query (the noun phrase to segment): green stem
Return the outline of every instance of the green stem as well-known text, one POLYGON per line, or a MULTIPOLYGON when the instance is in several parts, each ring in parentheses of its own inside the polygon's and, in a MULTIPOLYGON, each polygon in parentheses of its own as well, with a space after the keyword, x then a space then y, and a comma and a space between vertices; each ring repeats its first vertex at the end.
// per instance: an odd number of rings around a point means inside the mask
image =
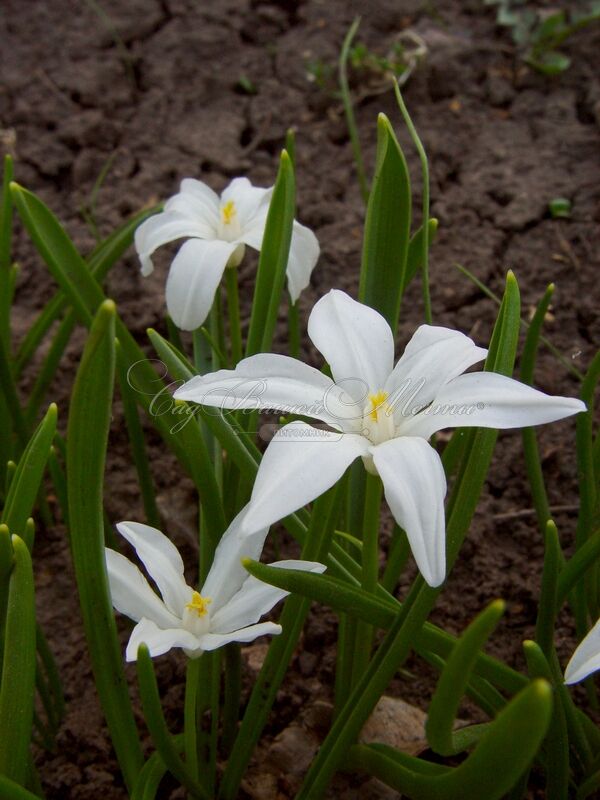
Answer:
POLYGON ((422 262, 421 266, 423 299, 424 303, 424 315, 427 323, 432 325, 432 316, 429 277, 429 227, 428 223, 430 199, 429 201, 430 188, 428 159, 424 148, 404 102, 397 79, 394 79, 394 90, 400 110, 412 140, 417 150, 421 164, 422 176, 422 221, 422 262))
POLYGON ((238 269, 230 267, 225 269, 226 287, 229 317, 229 325, 231 341, 232 368, 242 359, 243 350, 242 345, 241 325, 239 301, 238 278, 238 269))
POLYGON ((356 17, 346 35, 341 49, 339 63, 339 80, 343 105, 355 163, 361 193, 365 206, 368 201, 369 193, 361 150, 356 121, 354 114, 347 74, 347 65, 350 47, 360 24, 360 17, 356 17))
MULTIPOLYGON (((374 594, 378 583, 379 565, 379 520, 382 491, 382 482, 378 476, 367 473, 366 480, 363 531, 362 570, 361 583, 362 589, 370 594, 374 594)), ((365 671, 370 660, 373 640, 373 626, 360 620, 356 629, 351 686, 354 686, 365 671)))
POLYGON ((300 333, 299 312, 298 303, 292 303, 290 298, 288 298, 289 302, 288 319, 289 343, 289 353, 292 358, 300 358, 300 333))

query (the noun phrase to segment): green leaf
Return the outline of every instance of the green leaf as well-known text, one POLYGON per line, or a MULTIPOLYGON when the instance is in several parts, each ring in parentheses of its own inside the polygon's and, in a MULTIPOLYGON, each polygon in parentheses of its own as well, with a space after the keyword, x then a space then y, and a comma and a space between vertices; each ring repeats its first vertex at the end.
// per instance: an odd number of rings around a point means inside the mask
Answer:
POLYGON ((151 658, 146 644, 140 644, 137 655, 137 671, 144 714, 153 742, 163 761, 169 770, 188 790, 195 797, 209 799, 209 794, 203 786, 190 775, 168 730, 162 711, 157 683, 151 658))
MULTIPOLYGON (((558 680, 560 689, 554 705, 552 717, 545 743, 546 753, 546 796, 548 800, 562 800, 568 796, 569 778, 569 743, 563 698, 570 703, 570 699, 562 683, 562 677, 559 672, 558 680)), ((543 678, 552 684, 554 680, 551 667, 541 647, 533 641, 527 640, 522 644, 527 663, 528 671, 532 678, 543 678)), ((555 655, 553 651, 548 658, 555 661, 555 655)))
POLYGON ((9 581, 0 698, 0 774, 20 784, 24 783, 26 778, 33 717, 33 706, 35 690, 36 654, 36 635, 33 574, 30 554, 23 540, 13 534, 12 539, 14 562, 9 581))
MULTIPOLYGON (((243 563, 248 572, 264 582, 330 607, 336 611, 367 621, 384 630, 388 630, 393 624, 401 610, 401 604, 391 596, 387 600, 366 593, 359 587, 327 574, 323 575, 282 568, 277 568, 247 559, 243 563)), ((524 677, 501 662, 479 652, 475 664, 475 672, 500 685, 505 690, 513 693, 519 691, 526 681, 524 677)), ((456 638, 432 624, 426 622, 413 643, 416 652, 425 656, 429 651, 447 659, 455 644, 456 638)))
POLYGON ((84 624, 96 685, 111 737, 126 783, 131 789, 142 764, 142 755, 127 688, 108 584, 104 551, 103 499, 103 482, 108 433, 110 425, 115 367, 115 349, 114 338, 116 310, 113 301, 106 301, 101 306, 92 325, 76 377, 70 406, 67 436, 67 478, 70 534, 73 559, 84 624))
POLYGON ((260 253, 250 320, 246 350, 246 356, 270 350, 285 281, 295 209, 295 183, 293 165, 285 149, 281 155, 279 170, 270 204, 260 253))
POLYGON ((468 627, 457 642, 443 670, 429 707, 426 728, 427 739, 433 750, 442 755, 449 755, 460 751, 456 749, 458 743, 453 736, 453 725, 461 701, 478 654, 490 635, 504 611, 505 605, 500 599, 490 604, 468 627))
POLYGON ((536 624, 536 640, 547 659, 551 659, 554 651, 554 629, 557 605, 557 584, 562 558, 557 529, 553 521, 549 520, 546 526, 544 560, 541 589, 536 624))
POLYGON ((558 75, 567 70, 571 63, 571 59, 565 55, 557 51, 545 51, 535 55, 531 54, 524 59, 529 65, 538 71, 548 76, 558 75))
POLYGON ((32 793, 8 778, 4 776, 0 775, 0 800, 39 800, 39 795, 32 793))
MULTIPOLYGON (((158 209, 152 208, 138 213, 107 237, 92 253, 86 260, 90 271, 98 282, 102 283, 109 271, 132 243, 135 230, 143 220, 158 209)), ((55 321, 69 304, 69 297, 60 288, 48 302, 27 333, 18 350, 15 369, 18 376, 25 365, 29 361, 47 332, 55 321)), ((71 309, 67 315, 73 325, 76 320, 76 315, 71 309)))
POLYGON ((388 119, 383 113, 378 116, 378 138, 375 173, 367 209, 360 279, 359 300, 374 308, 384 316, 394 332, 397 326, 403 289, 406 284, 406 272, 411 220, 411 195, 410 180, 405 158, 388 119))
MULTIPOLYGON (((526 467, 539 527, 541 531, 545 534, 547 522, 551 517, 537 442, 537 435, 533 427, 523 429, 522 434, 526 467)), ((534 315, 527 331, 521 362, 521 381, 529 385, 533 384, 535 365, 543 323, 554 292, 554 284, 550 284, 538 304, 534 315)))
POLYGON ((13 477, 0 520, 8 526, 11 531, 23 536, 27 520, 31 515, 34 504, 37 497, 56 429, 57 413, 57 406, 51 403, 45 416, 32 436, 19 460, 17 468, 13 477))
POLYGON ((533 760, 547 731, 552 711, 552 693, 548 682, 539 679, 534 681, 505 707, 483 735, 474 751, 460 766, 435 775, 415 766, 416 759, 398 753, 388 746, 376 745, 352 747, 348 755, 348 763, 363 769, 413 800, 500 800, 517 781, 533 760))

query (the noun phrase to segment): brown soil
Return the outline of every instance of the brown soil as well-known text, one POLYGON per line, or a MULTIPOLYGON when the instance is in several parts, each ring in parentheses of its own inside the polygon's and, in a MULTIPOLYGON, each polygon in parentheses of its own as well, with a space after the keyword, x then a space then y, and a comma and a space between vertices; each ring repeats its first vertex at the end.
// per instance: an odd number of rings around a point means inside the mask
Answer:
MULTIPOLYGON (((526 315, 551 280, 558 285, 548 335, 568 360, 583 371, 600 339, 596 269, 600 267, 598 242, 593 239, 600 212, 600 133, 599 28, 581 32, 566 46, 574 66, 552 80, 533 73, 518 59, 508 35, 494 26, 494 13, 477 0, 441 3, 380 0, 368 3, 245 0, 197 3, 190 0, 103 0, 101 17, 91 2, 5 0, 2 18, 0 123, 5 141, 14 129, 17 180, 38 193, 54 209, 84 253, 95 243, 80 214, 107 159, 113 160, 98 195, 95 215, 102 233, 108 233, 135 210, 175 192, 181 177, 198 176, 220 190, 233 175, 246 174, 258 185, 271 185, 287 127, 297 129, 298 218, 316 231, 323 251, 311 285, 300 300, 304 322, 314 301, 332 286, 356 293, 364 215, 341 107, 336 97, 307 80, 307 62, 333 63, 355 12, 364 14, 359 39, 382 55, 400 30, 410 27, 425 39, 430 54, 406 86, 405 96, 430 157, 432 212, 441 221, 431 266, 434 319, 488 342, 496 308, 453 266, 458 260, 499 293, 507 266, 517 271, 526 315), (547 202, 559 195, 573 201, 570 220, 551 220, 547 202), (244 92, 239 79, 251 81, 256 93, 244 92)), ((492 598, 502 596, 509 610, 490 644, 490 651, 522 669, 521 641, 533 633, 543 548, 526 483, 519 434, 502 434, 470 535, 432 618, 456 633, 492 598)), ((38 752, 36 758, 47 798, 125 798, 97 702, 82 632, 65 531, 59 526, 39 534, 35 554, 39 619, 49 639, 63 677, 68 706, 55 753, 38 752)), ((272 716, 251 777, 264 799, 293 797, 284 753, 270 744, 311 702, 330 699, 334 664, 335 617, 326 610, 314 610, 272 716)), ((146 326, 162 326, 164 270, 144 280, 131 253, 112 270, 107 288, 139 342, 144 342, 146 326)), ((191 488, 148 427, 161 505, 168 529, 193 564, 191 488)), ((577 504, 573 420, 540 430, 540 446, 552 505, 577 504)), ((109 455, 106 500, 110 520, 144 517, 117 404, 109 455)), ((55 287, 22 232, 18 233, 15 252, 22 266, 12 321, 18 340, 55 287)), ((395 123, 418 185, 419 168, 389 92, 363 98, 356 112, 369 172, 373 165, 376 114, 383 110, 395 123)), ((174 731, 181 725, 184 658, 173 652, 158 661, 166 709, 174 731)), ((576 395, 579 385, 553 355, 543 351, 536 376, 537 386, 551 393, 576 395)), ((397 679, 393 692, 426 709, 433 683, 431 670, 416 658, 408 663, 413 679, 397 679)), ((84 337, 78 331, 62 363, 49 397, 58 400, 64 428, 70 386, 84 337)), ((397 343, 403 345, 422 318, 420 288, 414 283, 405 299, 397 343)), ((380 786, 359 787, 359 779, 337 782, 335 797, 394 797, 380 786)), ((555 514, 564 546, 572 545, 576 516, 569 510, 555 514)), ((556 634, 563 663, 573 646, 571 622, 565 615, 556 634)), ((241 270, 247 298, 252 279, 252 259, 241 270)), ((257 644, 248 650, 247 678, 261 650, 257 644)), ((32 370, 22 388, 26 393, 35 374, 32 370)), ((403 578, 400 597, 415 571, 403 578)))

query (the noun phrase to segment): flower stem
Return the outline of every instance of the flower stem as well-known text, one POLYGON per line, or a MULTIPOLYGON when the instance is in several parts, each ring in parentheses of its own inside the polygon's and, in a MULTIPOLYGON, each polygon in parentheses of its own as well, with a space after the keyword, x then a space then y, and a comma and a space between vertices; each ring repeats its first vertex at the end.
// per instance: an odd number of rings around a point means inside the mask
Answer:
MULTIPOLYGON (((362 573, 361 584, 364 591, 373 594, 377 588, 379 569, 379 521, 382 491, 382 483, 379 476, 367 473, 365 488, 365 501, 363 523, 362 573)), ((373 626, 361 620, 357 625, 354 647, 352 675, 352 686, 355 686, 365 672, 371 657, 373 637, 373 626)))
POLYGON ((230 267, 225 269, 226 287, 229 317, 229 327, 230 329, 232 368, 242 359, 242 341, 239 300, 238 281, 238 272, 237 268, 230 267))
POLYGON ((299 358, 300 354, 300 340, 299 317, 298 302, 292 304, 291 299, 289 301, 288 323, 289 339, 289 355, 294 358, 299 358))
POLYGON ((397 80, 394 80, 394 88, 398 105, 412 140, 417 150, 421 162, 422 178, 422 228, 423 232, 422 243, 422 285, 425 319, 428 324, 432 324, 432 316, 429 279, 429 201, 429 171, 427 155, 404 102, 397 80))

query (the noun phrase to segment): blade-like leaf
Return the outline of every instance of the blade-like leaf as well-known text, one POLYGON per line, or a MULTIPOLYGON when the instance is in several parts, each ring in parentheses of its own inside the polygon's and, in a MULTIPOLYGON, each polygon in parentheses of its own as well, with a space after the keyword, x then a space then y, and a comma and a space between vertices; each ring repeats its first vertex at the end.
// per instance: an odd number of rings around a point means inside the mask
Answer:
POLYGON ((429 707, 426 731, 428 741, 434 751, 443 755, 449 755, 456 752, 456 742, 453 737, 453 725, 460 703, 478 654, 497 623, 506 605, 500 600, 495 601, 472 622, 456 643, 445 665, 429 707))
POLYGON ((259 260, 250 320, 246 350, 246 356, 269 351, 271 345, 284 285, 290 247, 295 209, 295 183, 293 165, 285 149, 281 155, 279 170, 269 208, 259 260))
POLYGON ((103 482, 106 450, 111 413, 115 366, 115 349, 114 338, 116 310, 113 301, 106 301, 101 306, 93 323, 77 374, 70 404, 67 437, 67 482, 71 546, 85 630, 97 688, 112 740, 126 783, 131 788, 142 764, 142 755, 127 689, 107 578, 104 550, 103 499, 103 482))
POLYGON ((9 579, 0 698, 0 774, 22 785, 26 778, 33 717, 33 706, 35 690, 36 650, 36 635, 33 572, 29 551, 21 538, 13 534, 12 541, 14 564, 9 579))
POLYGON ((392 329, 396 331, 403 288, 406 283, 406 269, 411 220, 411 194, 410 181, 405 158, 388 119, 384 114, 380 114, 378 120, 378 140, 375 173, 367 209, 360 280, 359 300, 376 309, 386 318, 392 329))

